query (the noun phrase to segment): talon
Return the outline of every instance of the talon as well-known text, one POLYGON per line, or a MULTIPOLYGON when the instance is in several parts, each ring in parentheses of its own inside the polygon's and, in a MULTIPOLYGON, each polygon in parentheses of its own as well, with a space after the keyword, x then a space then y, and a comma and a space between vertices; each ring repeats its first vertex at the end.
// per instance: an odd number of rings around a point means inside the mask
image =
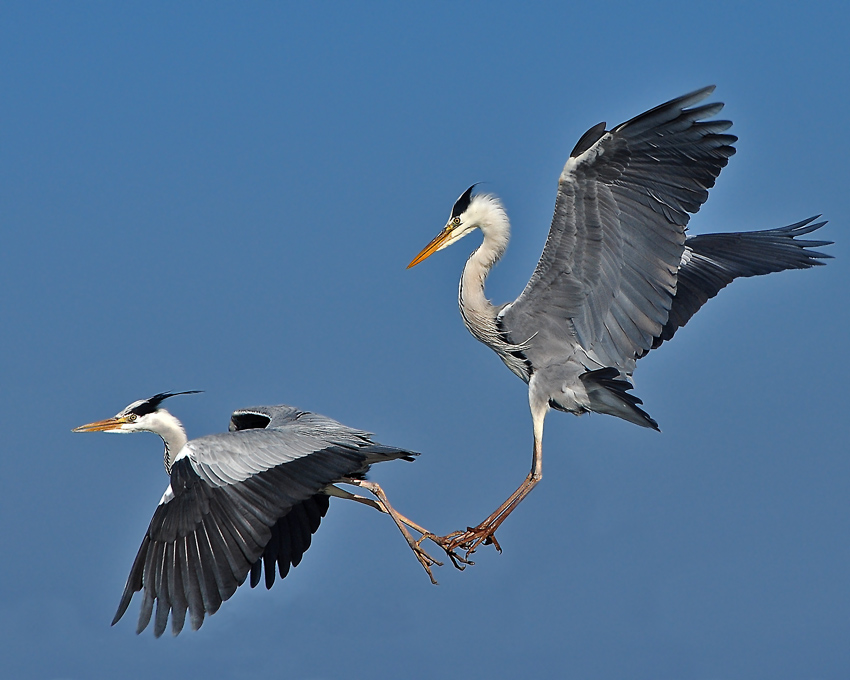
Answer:
POLYGON ((452 561, 453 566, 457 569, 461 571, 465 570, 467 566, 476 564, 474 562, 457 554, 453 552, 448 555, 452 561))
MULTIPOLYGON (((468 557, 475 552, 480 545, 493 545, 500 554, 503 550, 495 536, 495 526, 480 525, 476 527, 468 527, 466 531, 457 531, 443 537, 437 541, 450 556, 457 550, 465 551, 466 555, 463 561, 468 564, 473 563, 468 557)), ((456 563, 455 567, 460 568, 456 563)))
MULTIPOLYGON (((426 539, 430 540, 439 546, 446 554, 451 561, 453 566, 462 571, 469 565, 475 564, 466 557, 457 554, 456 549, 468 541, 467 532, 458 532, 460 531, 440 537, 430 533, 423 534, 419 540, 415 541, 415 545, 421 550, 421 543, 426 539)), ((441 567, 443 563, 438 563, 441 567)))
POLYGON ((411 547, 413 547, 415 556, 425 570, 429 577, 432 584, 439 585, 431 570, 431 566, 443 566, 443 563, 436 560, 423 550, 421 548, 415 547, 412 543, 411 547))

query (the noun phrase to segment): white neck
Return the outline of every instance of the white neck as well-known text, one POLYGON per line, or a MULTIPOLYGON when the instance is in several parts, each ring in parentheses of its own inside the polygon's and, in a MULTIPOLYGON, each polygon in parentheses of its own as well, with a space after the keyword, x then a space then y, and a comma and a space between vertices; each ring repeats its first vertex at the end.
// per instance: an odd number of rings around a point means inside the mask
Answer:
POLYGON ((484 291, 484 285, 489 272, 505 253, 510 237, 510 222, 500 202, 493 196, 480 194, 475 196, 467 212, 466 221, 473 227, 478 227, 483 235, 483 242, 469 257, 462 273, 459 291, 459 305, 467 327, 480 341, 487 342, 480 334, 489 335, 489 328, 485 329, 481 326, 495 326, 496 309, 486 297, 484 291))
POLYGON ((188 440, 185 430, 179 420, 165 409, 160 409, 146 416, 143 429, 159 434, 165 444, 164 462, 167 473, 171 474, 171 468, 176 457, 186 444, 188 440))

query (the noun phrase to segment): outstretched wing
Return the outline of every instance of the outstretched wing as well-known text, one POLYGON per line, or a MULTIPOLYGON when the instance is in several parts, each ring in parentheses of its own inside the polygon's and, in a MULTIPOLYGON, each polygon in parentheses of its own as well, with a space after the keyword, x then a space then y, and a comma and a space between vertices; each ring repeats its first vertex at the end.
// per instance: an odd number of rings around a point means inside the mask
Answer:
POLYGON ((188 611, 192 628, 199 629, 206 615, 216 612, 251 572, 252 586, 260 581, 262 565, 266 567, 266 586, 273 584, 275 564, 283 577, 298 564, 329 505, 322 489, 343 477, 364 474, 370 463, 397 458, 411 459, 413 453, 373 443, 367 434, 320 416, 282 407, 263 407, 235 412, 236 427, 251 427, 190 441, 172 466, 171 483, 155 513, 133 565, 113 625, 124 615, 135 592, 144 591, 137 630, 145 630, 155 612, 154 635, 163 634, 170 614, 173 634, 181 631, 188 611), (263 423, 278 425, 262 429, 263 423))
POLYGON ((502 325, 512 342, 531 345, 526 353, 533 365, 559 359, 580 345, 589 360, 631 374, 636 358, 649 349, 667 320, 676 287, 676 273, 683 255, 688 214, 697 212, 708 196, 708 190, 735 150, 731 145, 737 138, 724 132, 732 125, 728 120, 705 121, 722 110, 722 103, 694 106, 714 91, 711 86, 668 102, 606 132, 604 122, 588 131, 575 147, 561 174, 553 219, 544 250, 533 276, 520 297, 501 312, 502 325))
POLYGON ((750 232, 699 235, 687 237, 678 277, 677 288, 667 321, 652 345, 653 350, 672 337, 706 302, 736 278, 757 276, 789 269, 803 269, 824 264, 821 260, 832 256, 810 249, 830 245, 832 241, 806 240, 797 238, 823 227, 827 221, 815 222, 816 216, 782 228, 750 232))

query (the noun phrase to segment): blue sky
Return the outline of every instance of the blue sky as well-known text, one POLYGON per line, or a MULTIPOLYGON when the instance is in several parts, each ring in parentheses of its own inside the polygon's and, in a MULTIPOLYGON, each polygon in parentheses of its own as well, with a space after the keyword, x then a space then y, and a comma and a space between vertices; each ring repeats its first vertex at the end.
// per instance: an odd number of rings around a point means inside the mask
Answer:
POLYGON ((848 246, 848 9, 845 3, 563 3, 332 4, 142 3, 4 3, 0 8, 0 271, 2 330, 0 417, 4 442, 0 465, 0 635, 4 673, 17 678, 283 677, 308 679, 350 677, 802 678, 846 678, 850 669, 850 461, 847 448, 848 246), (500 303, 520 293, 545 242, 559 171, 579 135, 601 119, 613 124, 710 82, 741 140, 703 210, 691 222, 692 233, 778 227, 823 212, 834 259, 826 267, 737 282, 704 308, 676 338, 638 364, 636 391, 663 431, 660 435, 605 416, 550 415, 544 443, 544 481, 498 532, 504 554, 483 548, 464 574, 443 567, 432 587, 386 516, 336 499, 301 566, 270 591, 242 589, 198 631, 161 639, 133 635, 137 603, 117 627, 108 627, 134 556, 166 481, 157 438, 70 434, 71 427, 111 415, 130 402, 166 390, 206 390, 169 404, 193 437, 225 429, 232 409, 286 402, 377 433, 377 440, 423 452, 414 465, 399 461, 373 470, 398 509, 442 534, 480 521, 520 482, 530 465, 531 433, 525 386, 465 331, 456 308, 457 279, 475 236, 408 272, 405 265, 442 227, 455 198, 473 181, 504 198, 515 239, 488 285, 490 298, 500 303))

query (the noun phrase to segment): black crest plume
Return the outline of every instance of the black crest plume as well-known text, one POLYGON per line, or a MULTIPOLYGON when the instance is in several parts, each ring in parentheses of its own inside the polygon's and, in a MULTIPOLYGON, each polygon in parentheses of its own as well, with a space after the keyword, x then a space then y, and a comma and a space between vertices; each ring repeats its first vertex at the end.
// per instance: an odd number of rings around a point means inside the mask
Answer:
POLYGON ((471 186, 458 198, 453 207, 451 215, 452 219, 460 215, 467 210, 471 202, 471 195, 473 190, 477 183, 471 186))
POLYGON ((201 391, 193 390, 194 391, 172 392, 165 392, 154 395, 134 408, 129 411, 138 416, 142 416, 156 411, 160 404, 166 399, 173 396, 202 393, 201 391))

